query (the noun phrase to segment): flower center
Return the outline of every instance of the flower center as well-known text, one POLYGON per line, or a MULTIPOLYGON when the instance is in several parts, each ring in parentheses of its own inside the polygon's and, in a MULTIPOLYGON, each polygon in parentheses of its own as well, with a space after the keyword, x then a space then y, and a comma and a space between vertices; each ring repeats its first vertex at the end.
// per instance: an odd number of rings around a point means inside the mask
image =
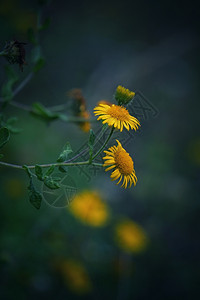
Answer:
POLYGON ((116 118, 116 119, 121 121, 125 121, 129 120, 129 113, 126 109, 126 108, 119 106, 115 105, 111 105, 113 106, 110 106, 107 112, 111 117, 116 118))
POLYGON ((118 168, 121 174, 126 175, 130 175, 133 171, 134 167, 133 166, 133 161, 131 157, 129 155, 125 150, 120 150, 115 153, 115 161, 118 168))

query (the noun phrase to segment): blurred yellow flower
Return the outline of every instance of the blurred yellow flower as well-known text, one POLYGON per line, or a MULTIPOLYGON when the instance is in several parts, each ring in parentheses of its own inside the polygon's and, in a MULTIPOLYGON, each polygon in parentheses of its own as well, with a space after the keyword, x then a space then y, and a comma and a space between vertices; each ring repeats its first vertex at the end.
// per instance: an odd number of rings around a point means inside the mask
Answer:
POLYGON ((136 253, 143 251, 146 248, 147 244, 147 236, 145 232, 142 227, 137 224, 129 219, 125 219, 117 224, 115 228, 115 239, 119 247, 123 249, 125 251, 131 253, 131 252, 136 253))
POLYGON ((86 224, 91 226, 100 227, 104 225, 107 221, 109 216, 108 208, 106 204, 101 198, 98 192, 96 191, 83 191, 75 196, 69 207, 70 212, 81 221, 86 224))
POLYGON ((100 104, 94 108, 94 112, 95 116, 99 116, 97 120, 102 120, 102 123, 105 124, 107 123, 109 126, 113 126, 117 129, 121 131, 122 131, 124 126, 129 132, 129 126, 136 131, 139 127, 140 126, 140 122, 134 117, 130 115, 128 111, 125 107, 113 104, 111 105, 104 104, 100 104))
POLYGON ((132 185, 132 184, 136 185, 137 179, 134 168, 133 160, 130 156, 122 146, 120 142, 116 140, 118 144, 117 146, 113 146, 108 149, 108 151, 104 151, 106 155, 106 156, 102 158, 105 160, 104 165, 102 166, 107 167, 104 171, 108 171, 114 168, 114 170, 111 175, 111 180, 119 180, 117 183, 118 185, 121 181, 123 177, 122 185, 120 185, 126 189, 129 182, 129 187, 133 186, 132 185))
POLYGON ((60 264, 60 268, 59 268, 63 276, 65 282, 69 289, 78 294, 83 294, 88 293, 91 291, 92 287, 91 281, 87 272, 83 265, 78 262, 71 260, 66 260, 61 263, 60 264))
POLYGON ((7 179, 4 185, 4 189, 6 194, 8 197, 16 199, 24 196, 26 187, 24 183, 21 179, 17 178, 11 178, 7 179))
POLYGON ((83 118, 87 121, 83 122, 81 122, 80 121, 79 126, 84 132, 88 132, 89 131, 91 127, 90 122, 87 122, 88 119, 90 119, 90 115, 88 111, 82 111, 78 116, 83 118))

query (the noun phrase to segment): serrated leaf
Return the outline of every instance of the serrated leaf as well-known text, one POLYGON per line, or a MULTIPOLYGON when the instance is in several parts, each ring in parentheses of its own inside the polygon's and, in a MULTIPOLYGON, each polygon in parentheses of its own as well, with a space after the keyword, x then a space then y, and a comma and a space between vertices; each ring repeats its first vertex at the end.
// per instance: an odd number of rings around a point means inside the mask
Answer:
POLYGON ((37 177, 40 181, 43 181, 43 170, 41 166, 37 165, 35 167, 35 173, 37 177))
POLYGON ((29 198, 30 203, 37 209, 40 209, 42 200, 42 196, 41 193, 40 193, 36 191, 30 191, 29 198))
POLYGON ((44 184, 49 188, 52 189, 56 189, 60 188, 60 184, 54 180, 54 179, 50 177, 46 177, 44 180, 44 184))
MULTIPOLYGON (((40 209, 41 204, 42 200, 42 196, 41 193, 36 190, 33 183, 32 177, 31 173, 29 176, 30 178, 30 182, 28 187, 29 191, 29 200, 32 205, 37 209, 40 209)), ((24 166, 22 167, 26 167, 25 168, 29 175, 30 169, 29 171, 28 167, 24 166)))
POLYGON ((52 165, 46 172, 44 176, 45 177, 47 177, 52 174, 55 168, 55 165, 52 165))
POLYGON ((57 162, 62 162, 66 161, 70 153, 74 152, 73 151, 69 142, 67 142, 64 146, 62 151, 57 160, 57 162))
POLYGON ((0 148, 1 148, 8 142, 10 137, 10 133, 8 129, 5 127, 1 128, 0 129, 0 148))

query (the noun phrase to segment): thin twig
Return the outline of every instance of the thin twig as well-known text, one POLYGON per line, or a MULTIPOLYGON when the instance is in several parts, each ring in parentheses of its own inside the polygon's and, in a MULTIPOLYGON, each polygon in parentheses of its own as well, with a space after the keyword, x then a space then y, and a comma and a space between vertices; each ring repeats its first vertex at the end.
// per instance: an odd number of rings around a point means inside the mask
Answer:
MULTIPOLYGON (((43 168, 47 168, 53 166, 57 167, 62 166, 74 166, 85 165, 89 165, 89 161, 86 161, 82 162, 66 163, 65 162, 61 163, 57 163, 43 164, 38 165, 43 168)), ((0 165, 8 167, 17 168, 15 169, 20 169, 24 170, 23 166, 22 165, 18 165, 4 162, 0 162, 0 165)), ((25 167, 28 167, 30 169, 35 169, 35 165, 28 165, 25 167)), ((102 164, 96 163, 92 163, 92 165, 97 166, 103 166, 102 164)))

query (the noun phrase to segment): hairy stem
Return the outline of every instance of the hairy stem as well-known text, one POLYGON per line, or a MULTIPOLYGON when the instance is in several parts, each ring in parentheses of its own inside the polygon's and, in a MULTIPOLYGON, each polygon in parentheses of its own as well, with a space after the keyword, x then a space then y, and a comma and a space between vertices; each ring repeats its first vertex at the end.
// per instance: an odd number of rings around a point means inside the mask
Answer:
POLYGON ((111 129, 111 131, 108 137, 102 146, 99 150, 92 158, 93 161, 103 150, 109 141, 113 133, 115 128, 114 129, 114 125, 111 129))

